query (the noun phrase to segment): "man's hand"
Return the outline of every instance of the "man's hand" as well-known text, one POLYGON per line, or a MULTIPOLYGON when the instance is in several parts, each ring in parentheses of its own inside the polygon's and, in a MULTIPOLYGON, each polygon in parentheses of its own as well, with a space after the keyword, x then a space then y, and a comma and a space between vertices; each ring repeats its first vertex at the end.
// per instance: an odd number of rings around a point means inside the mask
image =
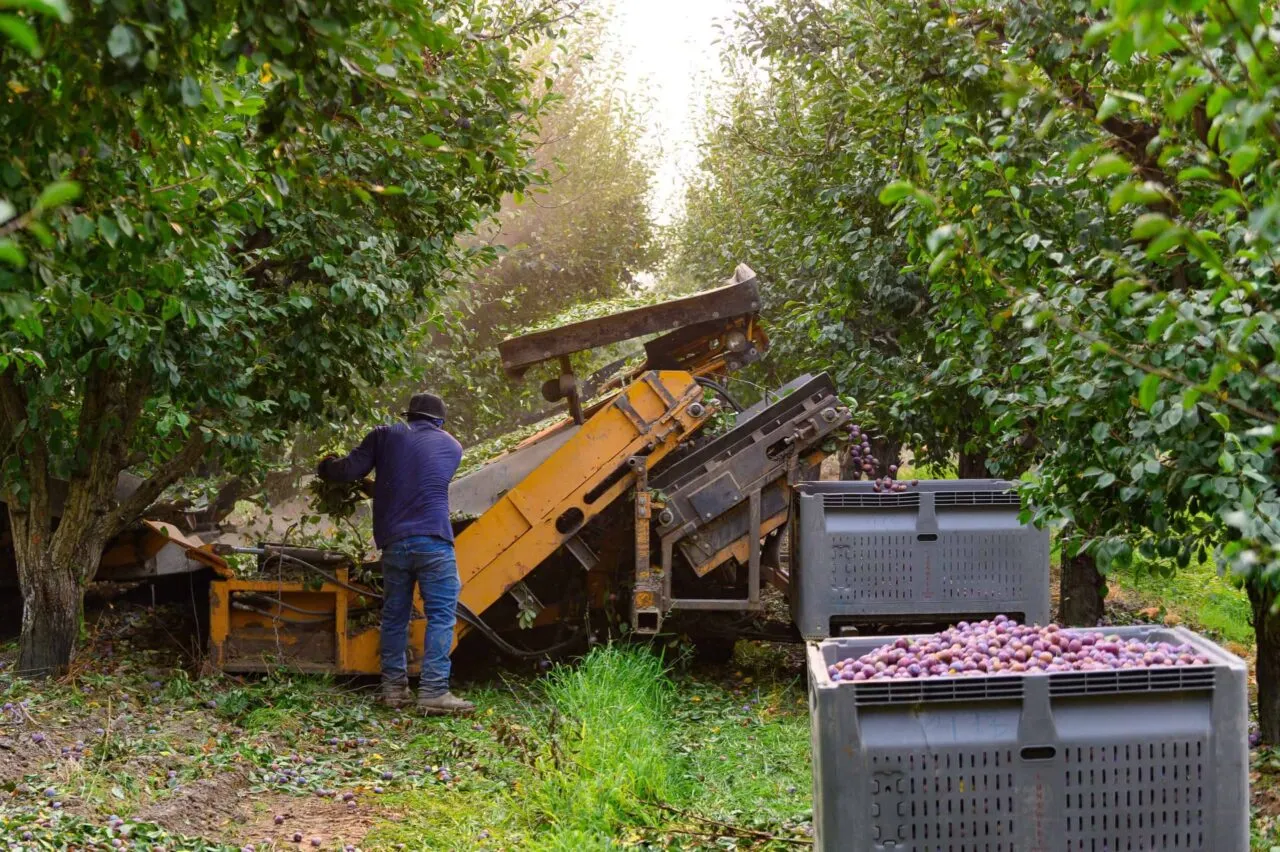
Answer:
POLYGON ((324 468, 329 462, 337 459, 336 455, 330 454, 324 457, 317 465, 316 471, 318 476, 324 479, 324 474, 323 472, 324 468))
POLYGON ((360 483, 360 491, 371 499, 374 495, 374 488, 375 488, 373 480, 366 477, 360 483))

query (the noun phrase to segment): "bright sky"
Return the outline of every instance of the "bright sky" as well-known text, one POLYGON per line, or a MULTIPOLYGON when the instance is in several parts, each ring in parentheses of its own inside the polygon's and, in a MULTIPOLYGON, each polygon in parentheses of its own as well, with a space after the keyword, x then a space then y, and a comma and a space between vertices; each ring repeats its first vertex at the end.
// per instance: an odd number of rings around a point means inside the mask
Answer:
POLYGON ((739 0, 613 0, 616 9, 607 33, 608 48, 616 51, 621 59, 628 90, 649 102, 649 127, 645 143, 659 152, 659 166, 654 191, 653 212, 660 225, 669 223, 682 205, 684 180, 697 164, 696 132, 705 96, 710 86, 720 77, 720 31, 717 25, 730 21, 739 0))

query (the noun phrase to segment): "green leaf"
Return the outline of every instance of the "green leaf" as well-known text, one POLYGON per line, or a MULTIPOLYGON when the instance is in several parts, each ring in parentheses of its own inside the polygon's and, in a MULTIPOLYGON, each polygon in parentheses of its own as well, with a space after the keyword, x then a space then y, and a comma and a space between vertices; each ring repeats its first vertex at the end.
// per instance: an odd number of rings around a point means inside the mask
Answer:
POLYGON ((1148 342, 1155 343, 1163 334, 1166 329, 1176 321, 1178 315, 1176 309, 1172 307, 1168 307, 1162 311, 1148 327, 1146 335, 1148 342))
POLYGON ((180 85, 181 96, 184 104, 188 107, 194 107, 199 106, 202 102, 202 90, 198 82, 192 76, 184 76, 180 85))
POLYGON ((120 231, 116 222, 104 214, 99 216, 97 220, 97 227, 99 232, 106 242, 113 248, 118 244, 120 236, 120 231))
POLYGON ((1104 472, 1099 477, 1097 483, 1097 487, 1101 488, 1105 488, 1113 484, 1116 480, 1115 474, 1108 472, 1104 472))
POLYGON ((387 63, 383 63, 375 66, 375 71, 378 75, 390 78, 395 78, 397 75, 397 70, 395 66, 387 63))
POLYGON ((116 24, 110 31, 107 42, 108 52, 113 59, 125 59, 131 67, 136 64, 141 45, 138 36, 132 27, 122 24, 116 24))
POLYGON ((24 10, 49 17, 54 17, 65 23, 71 22, 72 18, 71 12, 65 0, 0 0, 0 8, 24 10))
POLYGON ((1097 122, 1101 123, 1113 116, 1119 111, 1122 105, 1122 101, 1109 91, 1105 96, 1097 111, 1096 118, 1097 122))
POLYGON ((1127 302, 1132 294, 1143 289, 1143 283, 1131 278, 1118 281, 1112 288, 1108 297, 1110 303, 1113 308, 1119 308, 1127 302))
POLYGON ((80 214, 76 214, 70 221, 70 233, 73 240, 80 243, 84 242, 91 238, 96 232, 97 228, 96 224, 91 217, 80 214))
POLYGON ((930 277, 934 276, 939 272, 952 260, 956 253, 954 248, 947 247, 937 255, 929 266, 928 273, 930 277))
POLYGON ((898 180, 890 183, 883 188, 879 195, 879 202, 887 205, 895 203, 913 193, 914 185, 907 181, 898 180))
POLYGON ((56 244, 56 238, 49 228, 39 221, 30 221, 27 225, 27 231, 38 240, 45 249, 52 249, 56 244))
POLYGON ((8 264, 20 270, 25 268, 27 264, 27 259, 19 246, 11 240, 0 238, 0 261, 8 264))
POLYGON ((1132 170, 1132 164, 1123 157, 1109 152, 1098 158, 1088 173, 1091 178, 1098 179, 1119 174, 1129 174, 1132 170))
POLYGON ((163 322, 167 322, 177 316, 181 311, 181 303, 176 297, 168 296, 165 300, 162 306, 161 313, 161 318, 163 322))
POLYGON ((37 200, 36 209, 42 211, 48 210, 62 205, 78 198, 82 192, 79 184, 73 181, 57 181, 45 187, 37 200))
POLYGON ((1139 400, 1140 404, 1144 410, 1150 411, 1156 400, 1161 380, 1159 376, 1153 373, 1147 375, 1143 380, 1139 389, 1139 400))
POLYGON ((1117 18, 1107 18, 1107 19, 1093 23, 1086 31, 1082 39, 1082 46, 1087 49, 1108 37, 1119 26, 1120 22, 1117 18))
POLYGON ((1104 421, 1099 421, 1092 427, 1091 436, 1095 442, 1102 443, 1106 442, 1110 436, 1110 425, 1104 421))
POLYGON ((1156 259, 1174 247, 1180 245, 1185 235, 1185 231, 1181 227, 1175 226, 1167 229, 1148 244, 1145 254, 1148 259, 1156 259))
POLYGON ((1206 103, 1206 114, 1211 119, 1217 115, 1232 95, 1232 91, 1228 88, 1220 85, 1215 90, 1206 103))
POLYGON ((1182 119, 1205 95, 1213 86, 1207 83, 1201 83, 1190 88, 1178 96, 1168 108, 1169 115, 1178 120, 1182 119))
POLYGON ((1148 240, 1162 233, 1173 225, 1172 221, 1165 215, 1158 213, 1144 213, 1136 219, 1131 232, 1132 238, 1137 241, 1148 240))
POLYGON ((954 233, 954 226, 948 224, 940 226, 934 229, 927 238, 926 243, 928 250, 932 253, 936 253, 942 245, 950 242, 954 233))
POLYGON ((1048 111, 1038 125, 1035 131, 1036 138, 1043 139, 1047 137, 1062 112, 1056 108, 1048 111))
POLYGON ((1220 412, 1211 412, 1209 416, 1225 431, 1230 431, 1230 422, 1228 416, 1220 412))
POLYGON ((24 19, 11 15, 0 15, 0 33, 25 51, 34 58, 39 58, 42 54, 42 50, 38 36, 34 29, 24 19))
POLYGON ((17 210, 15 206, 6 199, 0 198, 0 225, 14 218, 17 214, 17 210))
POLYGON ((420 137, 419 142, 428 147, 437 148, 444 145, 444 141, 439 135, 429 132, 420 137))
POLYGON ((1260 156, 1260 149, 1255 145, 1246 143, 1232 153, 1228 162, 1230 174, 1238 178, 1244 175, 1254 164, 1260 156))
POLYGON ((117 210, 115 218, 118 225, 123 233, 130 237, 135 236, 135 230, 132 223, 123 210, 117 210))
POLYGON ((145 307, 144 301, 141 295, 135 290, 131 288, 125 291, 125 300, 130 309, 141 314, 145 307))
POLYGON ((1179 183, 1189 182, 1195 180, 1207 180, 1215 182, 1220 182, 1221 178, 1217 173, 1206 167, 1202 166, 1192 166, 1183 169, 1178 173, 1177 178, 1179 183))

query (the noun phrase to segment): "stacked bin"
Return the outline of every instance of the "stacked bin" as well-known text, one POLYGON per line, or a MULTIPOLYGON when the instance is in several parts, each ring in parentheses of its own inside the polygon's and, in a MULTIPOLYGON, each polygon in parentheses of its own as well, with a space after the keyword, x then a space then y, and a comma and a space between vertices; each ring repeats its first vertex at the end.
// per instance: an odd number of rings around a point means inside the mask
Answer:
POLYGON ((872 627, 953 622, 1004 614, 1026 623, 1049 622, 1049 532, 1019 522, 1020 500, 1011 483, 999 480, 921 481, 904 492, 881 492, 871 481, 807 482, 797 486, 792 537, 791 600, 793 618, 803 636, 811 641, 837 634, 841 626, 872 627))
POLYGON ((1208 665, 1016 675, 1009 674, 882 681, 832 682, 827 668, 841 659, 862 657, 897 637, 839 638, 809 645, 808 657, 817 849, 834 852, 1121 852, 1172 850, 1244 852, 1249 848, 1246 667, 1241 660, 1186 629, 1142 626, 1106 629, 1127 641, 1186 643, 1211 660, 1208 665))

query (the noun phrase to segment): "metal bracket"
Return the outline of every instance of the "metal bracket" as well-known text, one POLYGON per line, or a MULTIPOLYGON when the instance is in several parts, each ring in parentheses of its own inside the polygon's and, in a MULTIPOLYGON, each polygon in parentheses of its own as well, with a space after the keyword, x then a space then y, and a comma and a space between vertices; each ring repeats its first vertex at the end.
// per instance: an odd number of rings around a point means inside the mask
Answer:
POLYGON ((650 525, 652 513, 651 501, 648 486, 648 459, 643 456, 634 456, 627 461, 635 475, 635 506, 634 517, 635 539, 635 571, 632 614, 632 626, 637 633, 656 633, 661 626, 662 614, 659 598, 661 591, 659 573, 654 571, 650 551, 650 525))
POLYGON ((565 547, 581 565, 585 571, 592 571, 599 565, 598 557, 578 535, 573 535, 563 543, 565 547))
POLYGON ((525 582, 521 581, 512 586, 508 591, 511 595, 518 603, 522 609, 528 610, 539 614, 544 608, 544 606, 525 582))
POLYGON ((640 435, 648 434, 652 424, 641 416, 631 404, 629 400, 625 394, 620 394, 613 403, 633 424, 640 435))

